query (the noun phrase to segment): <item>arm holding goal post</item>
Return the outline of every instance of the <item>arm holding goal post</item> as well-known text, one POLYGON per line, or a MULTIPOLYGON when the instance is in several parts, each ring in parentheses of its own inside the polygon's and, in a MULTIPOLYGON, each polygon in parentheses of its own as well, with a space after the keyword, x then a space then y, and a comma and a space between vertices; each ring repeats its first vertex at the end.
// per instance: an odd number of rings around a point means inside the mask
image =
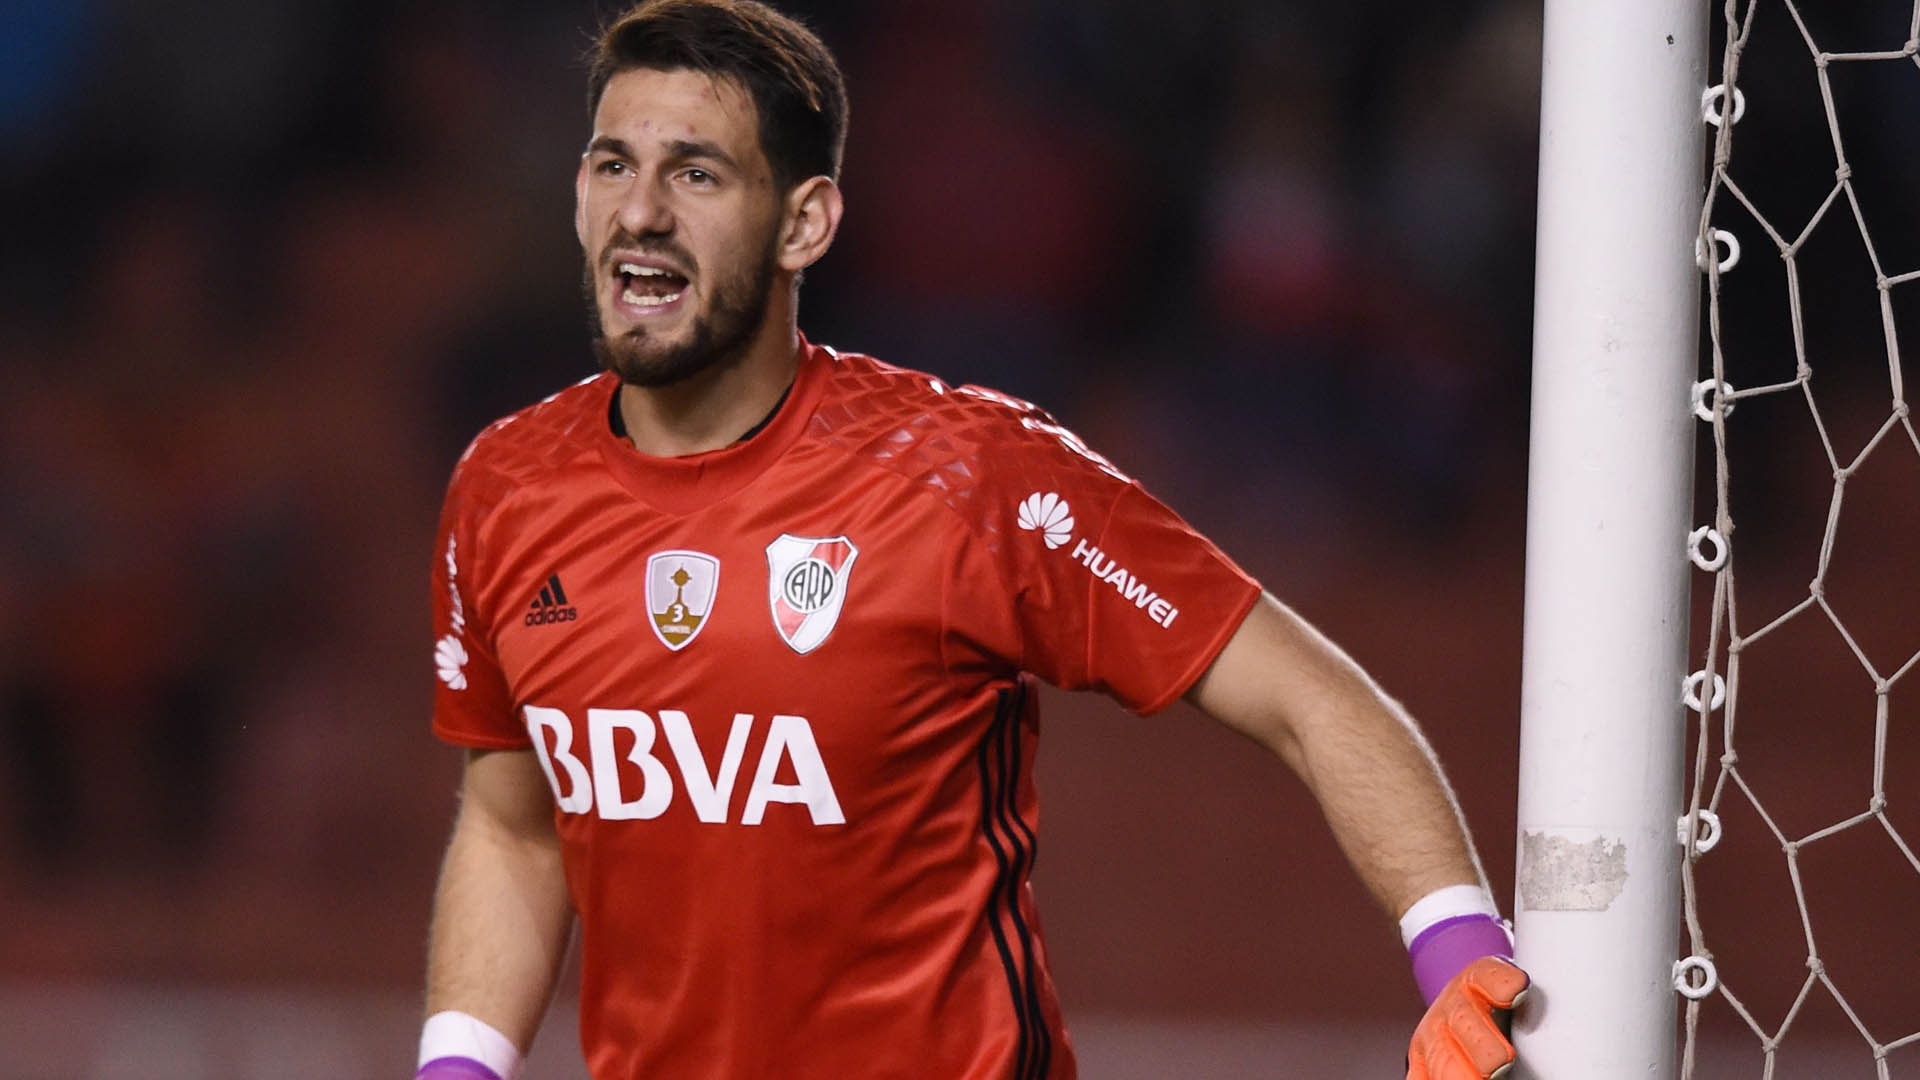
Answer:
POLYGON ((1346 858, 1382 908, 1399 917, 1416 978, 1429 1007, 1409 1046, 1409 1080, 1459 1080, 1501 1076, 1513 1062, 1513 1050, 1498 1023, 1499 1015, 1517 1004, 1527 985, 1527 975, 1510 961, 1512 940, 1493 903, 1463 819, 1430 748, 1410 717, 1339 648, 1270 595, 1264 595, 1187 698, 1204 712, 1273 751, 1309 786, 1346 858))

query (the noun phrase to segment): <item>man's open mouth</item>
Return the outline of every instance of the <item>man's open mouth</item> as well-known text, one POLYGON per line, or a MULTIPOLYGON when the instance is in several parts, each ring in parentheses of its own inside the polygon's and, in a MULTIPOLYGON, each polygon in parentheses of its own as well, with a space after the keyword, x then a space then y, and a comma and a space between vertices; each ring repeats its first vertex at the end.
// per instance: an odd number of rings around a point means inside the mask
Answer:
POLYGON ((660 307, 679 300, 688 284, 688 278, 662 267, 643 265, 629 261, 617 263, 616 270, 622 289, 619 298, 625 303, 642 308, 660 307))

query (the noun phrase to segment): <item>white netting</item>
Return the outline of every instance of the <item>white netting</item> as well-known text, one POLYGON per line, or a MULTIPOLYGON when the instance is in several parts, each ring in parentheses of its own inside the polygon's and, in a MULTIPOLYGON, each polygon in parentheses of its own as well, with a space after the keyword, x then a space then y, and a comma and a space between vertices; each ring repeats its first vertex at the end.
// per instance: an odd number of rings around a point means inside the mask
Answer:
POLYGON ((1697 254, 1709 286, 1710 366, 1694 389, 1693 408, 1712 432, 1712 521, 1690 536, 1686 554, 1714 580, 1700 668, 1682 690, 1697 719, 1686 817, 1679 824, 1687 938, 1674 981, 1685 1002, 1682 1076, 1920 1077, 1920 710, 1913 707, 1920 643, 1920 443, 1905 395, 1899 332, 1920 333, 1920 1, 1726 0, 1721 81, 1702 98, 1703 120, 1718 129, 1697 254))

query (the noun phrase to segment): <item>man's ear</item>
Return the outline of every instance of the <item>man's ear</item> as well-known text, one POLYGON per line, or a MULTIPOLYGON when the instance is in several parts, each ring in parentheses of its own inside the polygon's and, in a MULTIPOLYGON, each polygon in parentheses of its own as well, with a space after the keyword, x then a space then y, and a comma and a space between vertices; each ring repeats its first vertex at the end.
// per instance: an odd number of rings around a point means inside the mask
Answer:
POLYGON ((810 266, 825 254, 834 239, 844 210, 843 195, 832 178, 822 175, 807 179, 796 186, 785 198, 782 230, 776 258, 777 264, 786 271, 796 273, 810 266))
POLYGON ((574 220, 577 238, 583 249, 587 246, 587 231, 585 202, 588 179, 588 156, 582 155, 576 177, 575 190, 576 198, 574 220))

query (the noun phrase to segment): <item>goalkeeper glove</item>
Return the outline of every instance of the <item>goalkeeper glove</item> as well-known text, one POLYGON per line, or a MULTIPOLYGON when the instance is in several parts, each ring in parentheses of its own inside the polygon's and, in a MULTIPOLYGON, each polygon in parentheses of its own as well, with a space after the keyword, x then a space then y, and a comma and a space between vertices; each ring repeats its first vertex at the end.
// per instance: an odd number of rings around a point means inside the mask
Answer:
POLYGON ((1512 962, 1502 957, 1485 956, 1470 963, 1450 980, 1432 1002, 1414 1032, 1409 1046, 1407 1080, 1495 1080, 1508 1074, 1516 1055, 1500 1023, 1521 1001, 1529 985, 1528 975, 1512 962))

